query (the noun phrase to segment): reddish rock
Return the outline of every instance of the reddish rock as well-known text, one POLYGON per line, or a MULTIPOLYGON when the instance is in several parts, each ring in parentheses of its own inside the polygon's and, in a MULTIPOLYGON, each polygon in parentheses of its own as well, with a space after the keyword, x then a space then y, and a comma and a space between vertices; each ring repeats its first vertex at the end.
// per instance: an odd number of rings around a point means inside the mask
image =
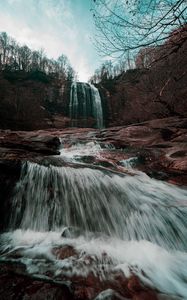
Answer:
POLYGON ((74 298, 68 287, 64 284, 58 285, 54 283, 47 282, 40 280, 36 280, 24 275, 20 275, 15 273, 10 270, 1 267, 0 276, 0 300, 21 300, 19 299, 27 300, 47 300, 45 299, 54 300, 74 300, 74 298))
POLYGON ((53 248, 52 252, 57 258, 58 259, 62 260, 71 256, 73 256, 77 255, 77 253, 75 249, 71 246, 65 246, 63 247, 53 248))
MULTIPOLYGON (((69 128, 61 130, 54 129, 46 130, 32 131, 28 132, 20 131, 13 132, 9 130, 0 130, 0 157, 1 161, 9 161, 9 165, 14 163, 14 161, 19 161, 28 160, 49 165, 50 164, 59 165, 68 164, 51 155, 58 154, 58 150, 61 138, 63 148, 70 148, 74 143, 94 142, 98 140, 101 145, 107 144, 111 144, 120 150, 112 151, 105 149, 100 153, 100 156, 93 156, 85 158, 84 162, 90 164, 95 168, 102 168, 121 173, 128 173, 132 175, 132 172, 121 165, 119 161, 132 157, 137 157, 138 161, 136 168, 146 173, 150 176, 158 179, 165 180, 174 184, 187 185, 187 132, 186 128, 187 120, 186 118, 171 117, 173 118, 167 118, 154 120, 138 124, 122 127, 116 127, 99 130, 95 130, 87 128, 69 128), (46 154, 46 158, 42 157, 46 154)), ((2 178, 5 185, 11 179, 3 168, 2 178), (4 174, 7 174, 6 179, 4 174)), ((77 167, 85 167, 77 165, 77 167)))
MULTIPOLYGON (((54 274, 49 272, 45 274, 46 278, 37 279, 28 276, 26 268, 22 263, 1 263, 0 268, 0 299, 6 300, 4 299, 17 300, 22 299, 26 300, 35 299, 46 299, 57 300, 55 299, 64 300, 93 300, 102 292, 108 290, 113 291, 111 300, 123 300, 127 299, 140 300, 158 300, 156 292, 142 284, 137 276, 133 275, 129 278, 126 278, 122 272, 118 270, 115 270, 111 260, 106 254, 103 254, 104 266, 106 267, 102 269, 103 276, 99 270, 101 267, 100 263, 96 258, 88 256, 81 257, 81 265, 85 265, 87 267, 93 267, 97 272, 91 272, 86 275, 76 275, 74 274, 66 276, 63 273, 58 275, 58 279, 55 275, 55 282, 53 279, 54 274), (67 282, 68 286, 64 283, 67 282)), ((66 259, 71 256, 78 257, 79 255, 72 246, 62 247, 54 248, 52 252, 60 260, 66 259)))
POLYGON ((129 279, 128 284, 128 289, 133 293, 137 293, 141 291, 142 291, 143 287, 141 285, 139 279, 135 276, 133 276, 129 279))
POLYGON ((168 40, 162 46, 154 47, 142 48, 136 58, 136 69, 132 69, 122 72, 112 80, 104 78, 98 76, 97 80, 101 82, 97 86, 104 99, 104 103, 107 108, 106 121, 108 127, 119 125, 123 125, 141 122, 161 117, 172 116, 186 116, 187 108, 187 103, 186 99, 187 91, 187 71, 186 73, 187 59, 186 53, 187 49, 187 26, 182 26, 181 28, 177 28, 170 36, 168 40), (144 57, 149 58, 147 61, 144 57))
POLYGON ((141 285, 141 283, 139 279, 134 275, 129 279, 128 283, 128 287, 130 291, 131 291, 133 296, 133 300, 158 300, 157 296, 155 292, 148 289, 141 285))
POLYGON ((156 295, 153 291, 143 291, 138 294, 133 296, 133 300, 158 300, 157 296, 156 295))

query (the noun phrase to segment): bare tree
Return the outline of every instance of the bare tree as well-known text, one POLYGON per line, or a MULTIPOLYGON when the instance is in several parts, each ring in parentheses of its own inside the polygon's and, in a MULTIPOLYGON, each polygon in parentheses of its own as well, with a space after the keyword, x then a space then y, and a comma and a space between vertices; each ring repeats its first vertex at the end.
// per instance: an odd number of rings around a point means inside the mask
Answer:
POLYGON ((2 32, 0 38, 0 49, 1 47, 0 54, 0 62, 1 66, 4 65, 6 65, 7 61, 7 53, 9 49, 9 38, 7 34, 5 33, 7 32, 2 32))
POLYGON ((104 62, 102 64, 99 68, 95 70, 94 75, 90 77, 89 81, 94 84, 97 84, 103 81, 111 80, 120 75, 124 72, 129 68, 129 66, 128 62, 121 59, 117 63, 113 63, 111 60, 107 60, 104 62))
POLYGON ((174 31, 174 29, 183 27, 184 29, 187 22, 187 4, 186 0, 149 0, 145 1, 135 0, 93 0, 93 16, 97 30, 96 41, 96 47, 105 55, 122 56, 126 56, 126 60, 130 62, 131 58, 139 49, 144 48, 153 47, 161 44, 168 39, 169 34, 174 31))
POLYGON ((29 70, 31 55, 31 50, 25 45, 19 48, 19 61, 20 69, 22 69, 24 71, 28 72, 29 70))
POLYGON ((62 54, 57 60, 47 58, 44 49, 37 51, 32 51, 27 45, 21 46, 12 38, 8 36, 6 32, 0 32, 0 71, 4 70, 13 71, 21 71, 28 72, 37 71, 42 72, 46 74, 52 74, 58 78, 64 80, 73 80, 76 76, 75 72, 71 66, 70 62, 66 56, 62 54))

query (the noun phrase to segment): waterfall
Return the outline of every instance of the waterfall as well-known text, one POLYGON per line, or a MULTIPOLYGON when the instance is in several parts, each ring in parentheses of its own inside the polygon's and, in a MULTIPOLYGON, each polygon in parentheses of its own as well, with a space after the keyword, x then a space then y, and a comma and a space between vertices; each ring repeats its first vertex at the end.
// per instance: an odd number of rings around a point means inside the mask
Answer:
POLYGON ((70 95, 70 101, 69 108, 70 114, 70 118, 74 120, 75 123, 72 123, 73 127, 74 126, 78 125, 76 123, 78 115, 78 104, 77 89, 77 85, 76 83, 72 83, 70 95))
POLYGON ((98 89, 93 85, 88 83, 73 82, 71 86, 70 98, 69 109, 69 114, 72 121, 72 126, 77 126, 81 123, 81 127, 90 127, 89 118, 91 118, 95 119, 95 123, 94 127, 99 128, 103 128, 103 115, 101 99, 98 89))
POLYGON ((187 208, 180 207, 176 200, 180 198, 180 202, 184 202, 187 196, 187 191, 150 178, 144 174, 133 176, 126 175, 121 176, 104 171, 84 167, 80 168, 66 167, 57 167, 53 166, 47 167, 32 163, 24 163, 20 181, 17 185, 16 192, 13 201, 12 213, 10 223, 12 229, 21 228, 25 230, 30 229, 38 231, 58 230, 64 226, 78 228, 82 234, 87 232, 100 233, 119 238, 123 240, 147 240, 157 244, 167 249, 174 249, 187 250, 187 242, 186 238, 187 228, 187 208))
POLYGON ((98 90, 95 86, 90 84, 92 98, 93 100, 93 109, 94 115, 97 121, 97 128, 102 128, 103 126, 103 115, 101 102, 101 98, 98 90))
MULTIPOLYGON (((168 295, 166 299, 187 299, 186 269, 187 261, 187 207, 186 203, 187 195, 187 190, 167 183, 152 179, 142 172, 138 172, 131 175, 120 174, 109 170, 89 168, 85 165, 76 164, 76 152, 73 147, 71 155, 67 157, 71 165, 59 167, 51 165, 46 166, 28 162, 23 163, 20 179, 16 186, 12 202, 9 231, 0 234, 0 262, 16 262, 16 271, 19 263, 24 266, 29 276, 58 280, 68 279, 69 283, 79 276, 88 277, 90 273, 100 277, 101 283, 104 278, 111 280, 113 272, 121 271, 127 279, 134 273, 144 285, 168 295), (66 257, 65 249, 70 249, 70 254, 66 257), (58 251, 62 251, 62 256, 58 257, 58 251)), ((96 153, 100 150, 95 146, 92 153, 96 153)), ((89 144, 84 154, 86 155, 89 148, 93 146, 89 144)), ((61 157, 65 158, 66 154, 64 149, 61 157)), ((79 144, 79 155, 83 150, 79 144)), ((106 299, 101 297, 96 299, 106 299)))

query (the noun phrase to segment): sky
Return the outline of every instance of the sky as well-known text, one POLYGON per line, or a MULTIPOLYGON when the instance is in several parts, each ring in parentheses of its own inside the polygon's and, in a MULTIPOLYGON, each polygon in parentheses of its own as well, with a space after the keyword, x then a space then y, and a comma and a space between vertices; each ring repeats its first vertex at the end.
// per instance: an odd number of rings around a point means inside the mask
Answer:
POLYGON ((47 56, 55 59, 62 54, 67 55, 70 61, 72 66, 78 74, 78 79, 81 81, 87 81, 102 62, 104 58, 101 58, 94 47, 93 42, 95 28, 93 22, 92 14, 90 10, 91 6, 91 0, 0 0, 0 32, 4 31, 22 45, 25 44, 33 50, 44 49, 47 56))

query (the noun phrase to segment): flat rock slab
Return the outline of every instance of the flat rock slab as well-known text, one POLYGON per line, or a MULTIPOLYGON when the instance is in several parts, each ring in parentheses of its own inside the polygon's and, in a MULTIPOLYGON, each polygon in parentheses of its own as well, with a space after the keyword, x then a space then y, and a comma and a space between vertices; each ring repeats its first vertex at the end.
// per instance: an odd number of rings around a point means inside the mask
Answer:
MULTIPOLYGON (((137 168, 145 172, 150 176, 169 181, 175 184, 187 185, 187 118, 172 117, 170 118, 158 119, 128 126, 118 127, 113 127, 100 130, 91 128, 77 128, 55 129, 32 131, 18 131, 0 130, 0 159, 7 159, 14 160, 18 159, 25 160, 36 160, 38 163, 38 157, 58 155, 60 146, 68 148, 77 143, 97 142, 104 145, 112 145, 117 149, 123 149, 127 158, 138 156, 142 163, 137 168)), ((86 157, 85 161, 96 164, 102 164, 109 167, 116 164, 121 153, 117 151, 112 153, 106 150, 100 161, 95 162, 93 157, 86 157)))

